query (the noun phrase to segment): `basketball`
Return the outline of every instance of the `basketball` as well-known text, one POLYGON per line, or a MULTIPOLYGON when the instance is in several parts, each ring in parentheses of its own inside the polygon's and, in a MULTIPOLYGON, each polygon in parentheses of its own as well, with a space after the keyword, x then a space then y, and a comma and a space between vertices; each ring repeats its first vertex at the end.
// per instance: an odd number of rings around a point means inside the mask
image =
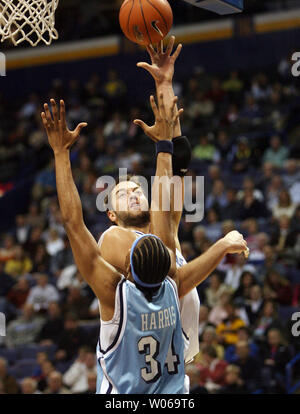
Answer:
POLYGON ((171 28, 173 23, 173 12, 167 0, 125 0, 120 8, 119 17, 119 21, 122 31, 128 39, 140 45, 144 45, 155 44, 161 41, 167 35, 171 28))

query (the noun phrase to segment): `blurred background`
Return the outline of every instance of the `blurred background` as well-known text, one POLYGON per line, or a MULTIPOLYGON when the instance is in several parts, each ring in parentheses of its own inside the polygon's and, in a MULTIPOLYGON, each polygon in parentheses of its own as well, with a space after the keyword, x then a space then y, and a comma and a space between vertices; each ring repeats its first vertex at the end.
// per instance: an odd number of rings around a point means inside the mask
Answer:
MULTIPOLYGON (((188 261, 203 253, 218 239, 233 229, 239 230, 247 240, 251 252, 248 260, 236 255, 228 255, 208 279, 197 288, 201 302, 199 320, 200 353, 186 369, 191 379, 192 393, 298 393, 300 386, 300 337, 292 334, 292 315, 300 309, 300 89, 299 78, 291 75, 292 55, 300 45, 300 2, 293 0, 245 0, 245 11, 238 15, 222 17, 177 0, 171 0, 175 23, 171 32, 184 46, 175 68, 174 89, 185 112, 181 121, 183 134, 188 136, 194 150, 188 175, 193 176, 192 193, 195 199, 197 187, 196 176, 204 176, 205 214, 201 223, 186 222, 184 211, 179 234, 183 254, 188 261)), ((96 197, 104 188, 96 188, 96 179, 103 175, 118 176, 118 168, 127 168, 129 173, 151 177, 155 172, 155 152, 153 144, 132 122, 136 117, 152 123, 149 97, 154 91, 154 83, 149 74, 136 66, 137 61, 149 61, 146 51, 125 39, 118 25, 118 12, 122 1, 102 0, 63 0, 56 11, 56 26, 60 38, 51 45, 33 48, 25 44, 15 47, 8 41, 2 45, 7 59, 7 76, 0 78, 0 310, 7 316, 7 337, 0 337, 0 393, 94 393, 96 384, 95 349, 99 332, 99 312, 94 295, 77 271, 63 226, 57 200, 52 154, 39 118, 43 103, 52 98, 65 100, 69 127, 73 129, 79 122, 88 121, 88 126, 71 153, 73 175, 81 197, 86 224, 97 240, 109 224, 106 215, 96 210, 96 197)))

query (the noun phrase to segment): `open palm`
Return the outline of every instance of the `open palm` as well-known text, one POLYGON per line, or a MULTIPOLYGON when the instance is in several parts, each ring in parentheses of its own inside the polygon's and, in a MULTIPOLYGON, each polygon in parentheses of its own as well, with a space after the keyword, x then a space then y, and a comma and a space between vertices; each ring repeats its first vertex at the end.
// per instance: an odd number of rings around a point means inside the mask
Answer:
POLYGON ((172 36, 164 53, 163 42, 162 40, 159 46, 157 44, 156 51, 152 45, 146 47, 151 59, 151 65, 145 62, 140 62, 136 65, 145 69, 152 75, 156 82, 161 83, 165 81, 171 82, 173 78, 174 72, 174 64, 176 60, 179 55, 182 48, 181 44, 178 45, 173 55, 171 55, 175 40, 175 36, 172 36))
POLYGON ((41 115, 44 127, 47 133, 49 143, 53 151, 60 151, 65 149, 69 149, 77 139, 83 127, 87 126, 87 123, 82 123, 78 124, 74 131, 70 131, 67 127, 66 123, 65 106, 64 101, 60 99, 60 112, 59 110, 60 117, 58 114, 58 109, 55 100, 51 98, 52 113, 52 117, 50 111, 48 104, 44 104, 44 112, 41 113, 41 115))

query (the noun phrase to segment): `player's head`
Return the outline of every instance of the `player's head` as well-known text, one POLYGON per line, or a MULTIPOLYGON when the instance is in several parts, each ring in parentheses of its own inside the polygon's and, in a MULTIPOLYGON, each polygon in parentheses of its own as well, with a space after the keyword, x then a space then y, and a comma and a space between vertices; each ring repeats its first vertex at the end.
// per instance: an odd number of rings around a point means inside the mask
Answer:
POLYGON ((141 186, 136 177, 132 176, 126 176, 119 179, 114 187, 112 188, 104 201, 108 205, 107 216, 113 224, 127 227, 132 226, 147 226, 150 222, 149 204, 141 186))
POLYGON ((150 302, 154 293, 158 290, 169 271, 171 264, 171 258, 168 250, 161 240, 157 237, 151 234, 145 234, 136 239, 129 252, 129 261, 128 259, 129 274, 132 278, 135 284, 145 295, 150 302))

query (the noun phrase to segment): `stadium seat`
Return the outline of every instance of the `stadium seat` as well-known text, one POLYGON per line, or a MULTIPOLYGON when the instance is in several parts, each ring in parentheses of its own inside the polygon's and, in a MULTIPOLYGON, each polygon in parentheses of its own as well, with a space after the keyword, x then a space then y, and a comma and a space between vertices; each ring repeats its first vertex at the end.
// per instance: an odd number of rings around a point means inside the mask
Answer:
POLYGON ((14 349, 0 348, 0 357, 4 358, 10 365, 14 364, 18 359, 19 358, 19 354, 18 350, 14 349))
POLYGON ((20 359, 31 359, 36 358, 38 352, 46 352, 51 360, 54 358, 54 354, 58 346, 54 345, 46 346, 35 345, 31 345, 31 346, 24 347, 20 349, 20 359))

